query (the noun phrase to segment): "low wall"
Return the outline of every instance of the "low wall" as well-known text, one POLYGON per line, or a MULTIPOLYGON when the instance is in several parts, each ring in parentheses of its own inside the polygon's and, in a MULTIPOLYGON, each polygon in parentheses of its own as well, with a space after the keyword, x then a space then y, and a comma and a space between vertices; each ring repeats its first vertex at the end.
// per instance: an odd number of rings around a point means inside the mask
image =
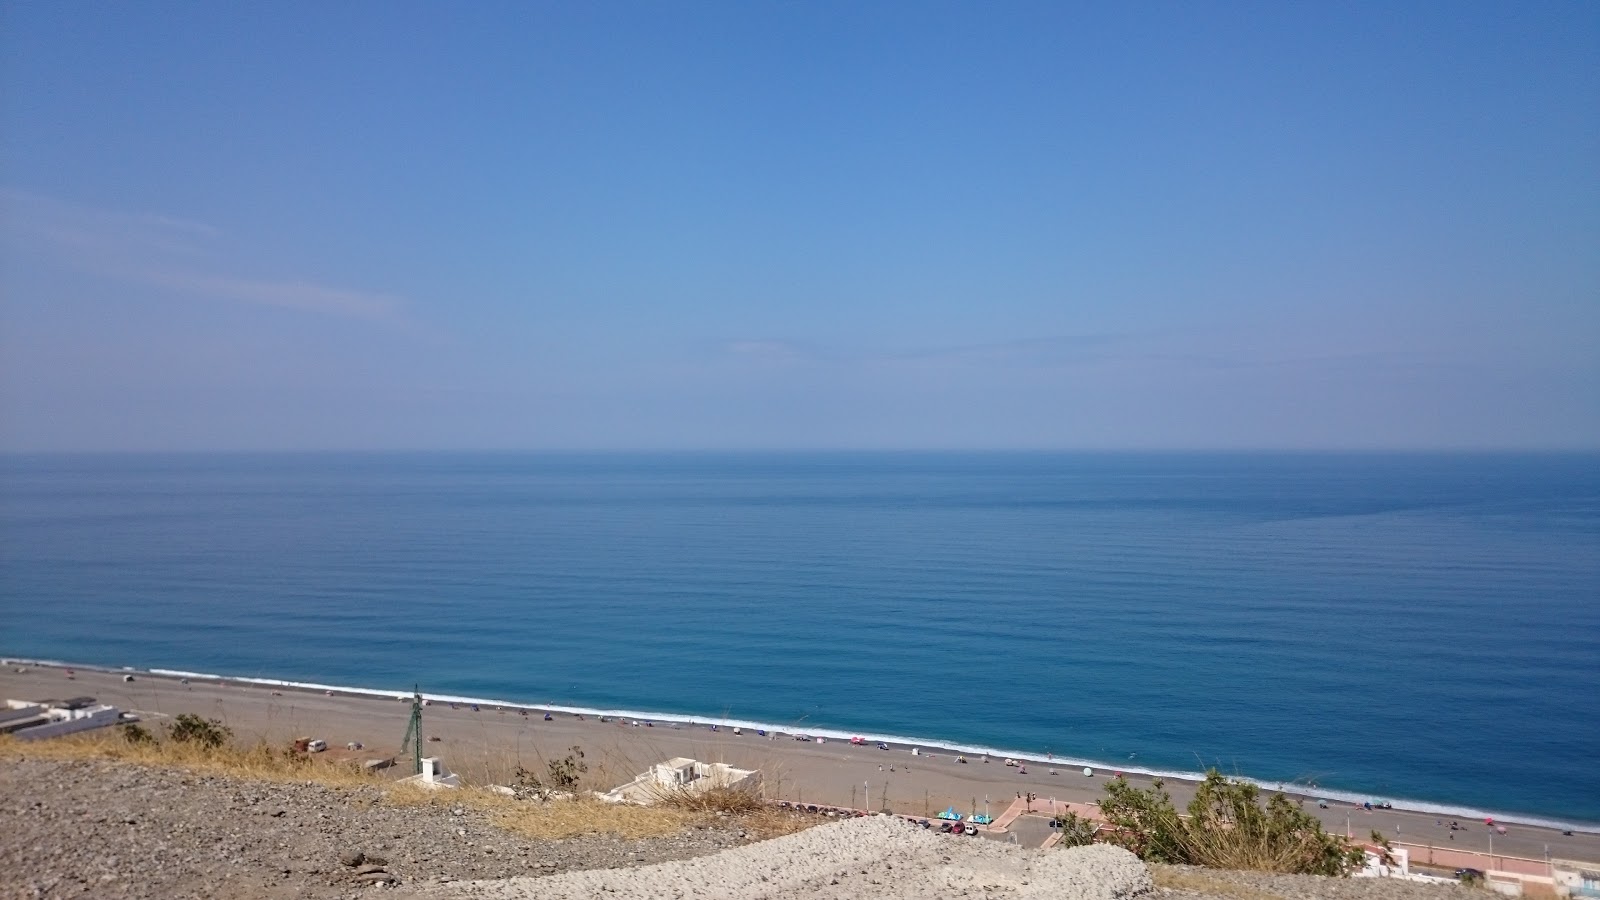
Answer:
POLYGON ((70 719, 27 728, 14 732, 13 736, 18 740, 29 741, 51 738, 117 724, 121 721, 120 714, 116 709, 112 708, 80 718, 70 719))

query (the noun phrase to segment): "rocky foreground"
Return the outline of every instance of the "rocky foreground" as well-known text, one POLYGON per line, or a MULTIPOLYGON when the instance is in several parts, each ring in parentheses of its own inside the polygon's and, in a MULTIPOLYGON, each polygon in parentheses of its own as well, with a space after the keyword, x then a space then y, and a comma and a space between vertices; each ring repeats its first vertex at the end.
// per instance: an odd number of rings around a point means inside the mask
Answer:
POLYGON ((178 900, 182 898, 305 898, 319 900, 374 896, 372 885, 396 888, 380 896, 410 896, 413 888, 439 882, 638 865, 704 855, 744 842, 737 827, 693 829, 673 837, 629 841, 599 834, 556 842, 540 842, 506 832, 469 807, 385 806, 378 787, 333 788, 321 785, 260 782, 108 762, 7 759, 0 773, 0 897, 178 900))
POLYGON ((756 844, 736 824, 692 829, 673 837, 631 840, 594 835, 558 841, 538 841, 504 831, 470 808, 385 806, 378 788, 260 782, 108 762, 7 759, 0 781, 0 898, 236 898, 240 900, 394 898, 760 897, 1044 897, 1327 898, 1331 900, 1422 900, 1469 895, 1465 890, 1379 882, 1172 869, 1151 870, 1118 849, 1098 846, 1075 851, 1028 851, 992 841, 941 837, 888 818, 851 820, 756 844))

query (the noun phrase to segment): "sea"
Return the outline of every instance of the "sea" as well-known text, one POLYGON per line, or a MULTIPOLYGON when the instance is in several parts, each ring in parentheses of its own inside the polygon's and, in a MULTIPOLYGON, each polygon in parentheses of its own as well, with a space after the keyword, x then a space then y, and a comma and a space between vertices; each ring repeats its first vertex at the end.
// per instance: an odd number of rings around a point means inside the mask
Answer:
POLYGON ((1600 821, 1600 455, 1590 454, 1276 454, 840 453, 15 455, 0 457, 0 653, 13 657, 191 672, 527 704, 920 743, 1132 771, 1192 776, 1209 768, 1322 796, 1586 828, 1600 821))

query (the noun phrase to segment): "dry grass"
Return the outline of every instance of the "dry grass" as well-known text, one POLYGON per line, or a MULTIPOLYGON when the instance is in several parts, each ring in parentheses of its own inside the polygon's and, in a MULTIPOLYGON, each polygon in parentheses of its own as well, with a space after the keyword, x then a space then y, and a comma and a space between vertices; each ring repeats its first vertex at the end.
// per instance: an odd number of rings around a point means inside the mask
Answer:
POLYGON ((701 804, 668 804, 645 806, 607 803, 586 796, 542 802, 516 799, 478 786, 437 792, 362 772, 355 764, 313 755, 289 754, 262 741, 250 746, 226 745, 214 748, 176 742, 128 743, 120 729, 110 728, 50 740, 26 742, 0 734, 0 754, 16 758, 80 761, 111 761, 154 768, 173 768, 200 773, 276 783, 311 783, 344 788, 366 786, 382 788, 385 802, 402 806, 467 807, 484 812, 496 826, 531 839, 556 841, 589 834, 610 833, 630 840, 674 835, 694 826, 738 826, 760 839, 785 835, 820 823, 816 817, 795 814, 769 806, 747 792, 734 790, 713 795, 701 804))
POLYGON ((1282 895, 1262 890, 1253 886, 1240 884, 1206 873, 1160 865, 1151 865, 1151 871, 1155 884, 1160 888, 1193 892, 1202 894, 1235 898, 1239 900, 1286 900, 1282 895))
POLYGON ((689 812, 736 815, 751 813, 764 808, 765 804, 758 791, 739 786, 716 786, 702 790, 692 790, 687 786, 659 786, 646 790, 651 796, 651 805, 689 812))
POLYGON ((484 812, 497 826, 522 836, 543 840, 559 840, 590 834, 611 833, 626 839, 660 837, 679 833, 695 824, 701 817, 679 810, 608 803, 587 797, 544 801, 516 799, 487 789, 469 786, 454 790, 434 791, 412 785, 394 785, 385 791, 385 802, 401 806, 464 807, 484 812))
POLYGON ((24 758, 86 761, 91 760, 114 761, 146 766, 178 768, 190 771, 270 782, 315 783, 339 787, 378 784, 380 780, 362 771, 357 764, 310 756, 291 754, 262 742, 250 746, 224 745, 213 749, 196 744, 170 741, 131 743, 124 738, 120 728, 106 728, 90 732, 42 741, 21 741, 11 736, 0 736, 0 752, 24 758))
POLYGON ((516 799, 484 788, 470 787, 446 791, 434 791, 412 785, 393 785, 385 791, 385 802, 397 805, 445 808, 466 807, 485 813, 494 824, 513 833, 539 840, 561 840, 585 835, 609 833, 630 840, 670 836, 694 827, 738 826, 758 840, 781 836, 820 824, 818 817, 800 815, 757 801, 755 806, 735 812, 705 808, 690 809, 665 805, 645 806, 611 803, 584 796, 574 799, 530 800, 516 799))
POLYGON ((736 822, 758 840, 764 840, 799 832, 829 821, 813 815, 802 814, 768 805, 760 809, 738 816, 736 822))

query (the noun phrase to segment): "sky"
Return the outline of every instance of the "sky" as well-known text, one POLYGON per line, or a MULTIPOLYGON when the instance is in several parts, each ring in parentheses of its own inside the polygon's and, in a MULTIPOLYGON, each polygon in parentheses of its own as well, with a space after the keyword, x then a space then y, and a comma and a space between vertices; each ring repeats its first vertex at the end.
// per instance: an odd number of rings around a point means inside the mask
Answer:
POLYGON ((1600 3, 1236 3, 352 2, 72 4, 0 1, 0 451, 871 449, 1600 449, 1600 3))

